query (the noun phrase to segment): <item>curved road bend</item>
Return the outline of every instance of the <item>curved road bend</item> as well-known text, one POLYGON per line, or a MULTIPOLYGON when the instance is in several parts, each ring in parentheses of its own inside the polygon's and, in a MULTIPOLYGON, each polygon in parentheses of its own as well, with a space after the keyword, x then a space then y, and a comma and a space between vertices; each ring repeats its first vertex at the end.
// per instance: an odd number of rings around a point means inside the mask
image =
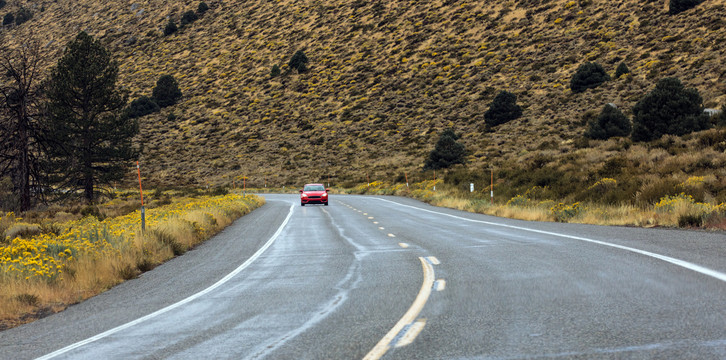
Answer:
POLYGON ((406 198, 333 195, 330 206, 300 206, 296 195, 266 195, 267 205, 244 217, 205 244, 135 279, 53 316, 0 333, 0 358, 5 359, 157 359, 238 358, 251 359, 440 359, 444 358, 509 359, 549 358, 726 359, 726 236, 720 233, 525 222, 437 208, 406 198))

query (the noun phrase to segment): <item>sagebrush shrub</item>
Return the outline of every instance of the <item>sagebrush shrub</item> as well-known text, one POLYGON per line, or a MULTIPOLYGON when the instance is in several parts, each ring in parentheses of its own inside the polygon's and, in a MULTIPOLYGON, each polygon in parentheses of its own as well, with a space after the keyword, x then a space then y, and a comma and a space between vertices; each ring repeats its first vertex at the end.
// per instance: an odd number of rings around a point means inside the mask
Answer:
POLYGON ((485 123, 491 127, 511 121, 522 116, 522 110, 520 106, 516 104, 517 97, 515 94, 505 91, 500 91, 490 105, 489 110, 486 111, 484 115, 485 123))
POLYGON ((601 65, 593 62, 589 62, 579 66, 573 75, 570 82, 570 89, 575 93, 581 93, 588 89, 597 87, 603 83, 610 80, 610 77, 601 65))
POLYGON ((655 88, 638 102, 633 109, 633 119, 632 140, 637 141, 649 141, 657 139, 666 134, 681 136, 696 131, 704 130, 710 127, 709 117, 703 113, 702 98, 696 89, 686 89, 678 78, 664 78, 657 83, 655 88))
POLYGON ((591 139, 605 140, 614 137, 629 136, 632 128, 630 120, 616 107, 611 104, 607 104, 597 118, 591 119, 588 123, 588 128, 585 133, 585 136, 591 139))
POLYGON ((159 79, 152 93, 153 100, 162 108, 175 104, 182 96, 182 92, 179 88, 177 81, 170 75, 162 75, 159 79))

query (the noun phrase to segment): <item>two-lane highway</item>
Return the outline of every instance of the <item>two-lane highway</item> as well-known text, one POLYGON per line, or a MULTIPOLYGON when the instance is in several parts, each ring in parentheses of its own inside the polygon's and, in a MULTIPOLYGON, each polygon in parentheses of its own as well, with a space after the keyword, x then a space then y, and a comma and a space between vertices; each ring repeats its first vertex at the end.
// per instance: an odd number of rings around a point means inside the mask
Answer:
POLYGON ((0 359, 54 358, 59 359, 257 358, 284 359, 600 358, 656 358, 726 359, 726 236, 720 233, 525 222, 437 208, 406 198, 332 195, 329 206, 301 206, 295 195, 265 195, 268 204, 235 222, 221 234, 192 251, 129 282, 56 315, 0 333, 0 359))

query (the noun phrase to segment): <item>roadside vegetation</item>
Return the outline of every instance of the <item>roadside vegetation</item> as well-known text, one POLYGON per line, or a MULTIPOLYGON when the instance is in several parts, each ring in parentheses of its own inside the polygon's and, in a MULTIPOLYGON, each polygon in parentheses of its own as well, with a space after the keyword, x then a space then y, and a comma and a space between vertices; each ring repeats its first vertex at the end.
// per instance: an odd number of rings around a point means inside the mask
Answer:
POLYGON ((212 236, 241 216, 262 205, 265 200, 253 195, 241 196, 241 194, 210 195, 197 192, 158 191, 152 192, 149 208, 146 212, 146 230, 141 232, 138 192, 113 192, 113 199, 96 206, 63 208, 57 205, 42 211, 27 212, 23 218, 12 212, 0 214, 0 330, 20 324, 61 310, 68 306, 96 295, 122 282, 133 278, 176 256, 184 253, 212 236))
MULTIPOLYGON (((411 197, 434 205, 472 212, 530 221, 545 221, 609 225, 652 227, 660 226, 673 227, 703 228, 717 230, 726 230, 726 203, 719 203, 698 201, 691 195, 682 192, 672 196, 665 195, 652 205, 610 204, 588 201, 562 202, 553 196, 552 192, 546 187, 533 186, 520 194, 504 199, 499 195, 496 201, 492 202, 488 187, 481 191, 470 193, 466 183, 466 190, 439 179, 406 184, 402 183, 393 184, 376 181, 362 184, 342 191, 357 194, 394 195, 411 197)), ((615 187, 617 180, 609 178, 603 178, 592 185, 589 190, 600 192, 615 187)), ((696 177, 688 179, 683 189, 703 184, 704 179, 696 177)), ((495 192, 500 189, 497 185, 495 192)))

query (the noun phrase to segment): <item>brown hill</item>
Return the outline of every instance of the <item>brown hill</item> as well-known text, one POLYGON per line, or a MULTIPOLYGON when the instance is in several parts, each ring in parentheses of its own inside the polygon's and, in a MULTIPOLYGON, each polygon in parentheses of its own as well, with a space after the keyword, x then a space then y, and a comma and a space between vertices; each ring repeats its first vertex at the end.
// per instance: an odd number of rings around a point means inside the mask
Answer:
POLYGON ((149 94, 161 74, 171 74, 179 81, 184 95, 181 103, 141 119, 140 141, 145 150, 141 159, 147 178, 155 183, 180 185, 228 182, 233 177, 247 175, 256 186, 266 178, 270 184, 287 185, 331 177, 336 181, 363 180, 368 172, 372 179, 394 180, 404 172, 418 171, 443 128, 454 127, 469 151, 469 169, 547 166, 586 182, 604 174, 603 163, 624 157, 628 166, 643 177, 675 176, 674 182, 706 172, 714 174, 713 183, 724 189, 724 133, 712 130, 707 141, 669 138, 666 145, 634 145, 622 140, 583 143, 584 119, 611 102, 626 112, 664 76, 677 76, 689 87, 697 87, 707 107, 721 107, 726 101, 726 69, 723 65, 726 49, 726 8, 723 0, 709 0, 679 15, 668 15, 667 1, 526 0, 518 1, 327 1, 251 0, 208 1, 210 8, 199 20, 166 37, 162 30, 170 17, 178 22, 184 11, 197 9, 198 1, 165 2, 142 0, 126 2, 78 0, 34 1, 9 1, 0 16, 24 4, 35 16, 27 23, 1 30, 2 42, 17 42, 31 35, 40 39, 53 60, 66 44, 81 29, 105 42, 120 62, 121 81, 133 98, 149 94), (625 62, 632 73, 577 95, 567 88, 575 68, 587 61, 599 62, 612 74, 619 62, 625 62), (499 89, 516 93, 525 116, 486 132, 482 116, 499 89), (298 74, 287 67, 288 59, 301 48, 310 60, 308 73, 298 74), (280 64, 283 75, 271 78, 270 69, 280 64), (684 167, 707 156, 705 166, 684 167))

